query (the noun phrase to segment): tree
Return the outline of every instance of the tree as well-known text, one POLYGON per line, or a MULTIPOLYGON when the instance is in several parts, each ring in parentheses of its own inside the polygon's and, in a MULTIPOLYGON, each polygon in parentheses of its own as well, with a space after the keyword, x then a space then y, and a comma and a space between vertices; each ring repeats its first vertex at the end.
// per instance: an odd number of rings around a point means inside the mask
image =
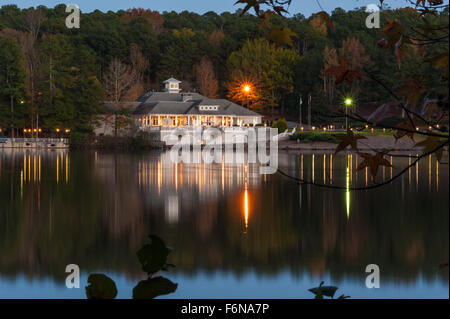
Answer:
POLYGON ((255 107, 270 109, 281 105, 283 110, 283 105, 282 101, 285 95, 293 90, 293 71, 300 58, 293 50, 275 46, 262 38, 258 40, 248 40, 240 50, 232 53, 227 61, 227 68, 229 72, 229 81, 227 85, 229 92, 233 92, 234 83, 244 78, 251 82, 259 83, 258 88, 260 92, 258 101, 255 101, 255 107))
POLYGON ((210 98, 216 98, 218 90, 218 83, 216 78, 213 64, 211 60, 208 56, 204 56, 198 64, 194 65, 193 69, 196 79, 196 80, 200 93, 210 98))
POLYGON ((15 105, 18 104, 23 106, 25 104, 24 89, 26 73, 22 66, 21 55, 17 43, 12 40, 0 38, 0 103, 2 111, 0 112, 1 116, 0 121, 8 125, 11 129, 11 137, 15 138, 15 130, 19 123, 15 114, 15 105), (5 108, 3 107, 9 104, 9 108, 5 108), (3 104, 4 101, 9 103, 3 104))
POLYGON ((128 9, 126 13, 122 17, 123 20, 128 22, 132 20, 140 17, 145 19, 146 20, 152 25, 153 29, 156 33, 157 34, 161 34, 164 30, 164 18, 160 15, 158 11, 153 11, 149 9, 137 8, 131 8, 133 9, 128 9))
POLYGON ((112 60, 109 66, 108 70, 104 75, 104 86, 107 97, 113 102, 114 108, 114 131, 115 135, 117 135, 119 127, 120 118, 124 115, 123 108, 120 104, 123 100, 126 95, 132 87, 133 84, 135 84, 138 77, 137 71, 131 67, 123 63, 117 58, 112 60))
POLYGON ((130 101, 134 101, 141 95, 145 92, 149 84, 146 82, 145 75, 148 70, 150 66, 149 61, 144 57, 140 48, 137 44, 133 43, 130 46, 130 59, 132 71, 135 75, 134 83, 130 87, 130 88, 124 97, 124 100, 130 101))
MULTIPOLYGON (((322 71, 323 84, 323 88, 324 92, 328 99, 328 103, 330 104, 333 102, 335 93, 335 86, 336 76, 332 75, 326 74, 322 71)), ((334 65, 338 65, 338 58, 337 53, 335 48, 330 48, 326 45, 323 51, 323 63, 324 67, 323 71, 329 68, 334 65)))

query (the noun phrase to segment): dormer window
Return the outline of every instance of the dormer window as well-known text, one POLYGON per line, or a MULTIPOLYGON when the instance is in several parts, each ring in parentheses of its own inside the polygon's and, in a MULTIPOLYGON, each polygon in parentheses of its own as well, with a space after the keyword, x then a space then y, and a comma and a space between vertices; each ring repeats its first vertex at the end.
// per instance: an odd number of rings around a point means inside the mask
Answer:
POLYGON ((200 111, 218 111, 219 107, 218 105, 200 105, 199 108, 200 111))

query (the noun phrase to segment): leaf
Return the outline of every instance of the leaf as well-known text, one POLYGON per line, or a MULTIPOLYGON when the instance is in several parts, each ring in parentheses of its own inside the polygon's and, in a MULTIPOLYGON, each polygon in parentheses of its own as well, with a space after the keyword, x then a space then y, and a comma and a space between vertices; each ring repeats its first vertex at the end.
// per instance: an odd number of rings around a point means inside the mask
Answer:
POLYGON ((325 74, 337 76, 335 83, 338 84, 342 83, 344 80, 350 85, 353 81, 356 77, 357 78, 361 79, 361 76, 359 72, 355 70, 351 70, 349 64, 345 58, 339 55, 338 54, 339 61, 339 65, 334 65, 330 67, 324 71, 325 74))
POLYGON ((335 155, 341 151, 346 149, 349 145, 351 146, 353 150, 357 150, 357 140, 360 139, 365 139, 367 138, 361 135, 356 135, 349 129, 348 129, 346 134, 334 134, 334 138, 335 137, 341 141, 338 145, 335 151, 335 155))
POLYGON ((264 4, 267 2, 263 0, 239 0, 233 5, 240 4, 246 4, 246 5, 243 10, 243 12, 239 15, 242 16, 252 8, 253 8, 257 16, 260 12, 260 4, 264 4))
POLYGON ((284 12, 285 13, 288 13, 288 11, 282 6, 274 6, 273 9, 278 15, 282 16, 284 12))
POLYGON ((290 28, 286 27, 282 28, 277 26, 270 26, 271 32, 267 37, 266 39, 270 41, 274 41, 277 46, 280 46, 284 44, 291 46, 293 45, 292 41, 292 37, 297 37, 297 36, 290 28))
POLYGON ((273 12, 269 10, 268 10, 263 13, 259 15, 259 17, 261 20, 260 26, 259 28, 261 31, 264 27, 270 20, 273 14, 273 12))
POLYGON ((425 100, 425 101, 420 112, 421 117, 422 116, 425 116, 432 117, 435 113, 439 112, 439 108, 436 100, 425 100))
POLYGON ((374 155, 366 153, 357 153, 365 159, 358 165, 357 170, 358 171, 359 171, 367 167, 369 167, 371 172, 372 180, 374 181, 378 171, 379 166, 393 167, 392 166, 384 157, 384 153, 378 153, 374 155))
POLYGON ((394 135, 394 139, 395 138, 397 142, 397 140, 405 136, 406 136, 410 137, 414 142, 414 133, 405 131, 406 130, 410 131, 414 131, 416 128, 411 121, 407 120, 407 121, 402 122, 395 127, 399 128, 394 135))
POLYGON ((327 296, 328 297, 333 298, 335 293, 338 288, 339 287, 333 286, 323 286, 323 283, 325 282, 322 281, 319 286, 320 287, 316 287, 308 289, 308 291, 309 291, 316 295, 315 299, 323 299, 323 296, 327 296))
POLYGON ((408 37, 401 37, 403 36, 405 31, 403 27, 396 21, 398 20, 390 20, 389 18, 385 18, 387 25, 383 28, 383 32, 387 35, 389 39, 388 43, 386 47, 391 47, 395 45, 395 44, 399 42, 400 38, 402 38, 402 39, 401 43, 408 44, 412 43, 408 37))
POLYGON ((143 270, 148 274, 154 274, 161 270, 167 269, 167 257, 171 250, 165 244, 162 239, 154 235, 150 235, 149 237, 151 240, 151 244, 147 244, 142 247, 137 253, 138 258, 143 270))
POLYGON ((425 61, 429 62, 433 62, 435 63, 434 66, 435 69, 444 69, 444 74, 442 75, 446 78, 448 78, 449 74, 449 53, 447 52, 443 52, 445 53, 441 53, 425 61))
POLYGON ((443 147, 439 147, 445 145, 445 140, 443 140, 437 137, 433 136, 429 136, 424 140, 420 142, 416 143, 414 147, 424 147, 423 153, 421 154, 425 154, 434 151, 435 154, 438 161, 440 162, 442 158, 443 152, 443 147), (433 150, 438 149, 435 151, 433 150))
POLYGON ((409 78, 404 80, 404 85, 400 88, 398 92, 396 92, 397 94, 405 97, 407 101, 409 101, 413 107, 416 105, 421 95, 425 89, 419 81, 415 79, 409 78))
POLYGON ((117 289, 114 281, 105 275, 101 274, 90 274, 88 278, 88 283, 91 285, 86 286, 85 291, 86 289, 86 295, 88 299, 114 299, 117 294, 117 289))
POLYGON ((174 283, 168 279, 163 277, 157 277, 155 278, 151 278, 139 282, 136 287, 133 288, 133 299, 152 299, 162 295, 166 295, 175 292, 179 284, 174 283))
POLYGON ((447 52, 443 52, 445 53, 441 53, 431 58, 426 60, 428 62, 435 62, 435 66, 434 64, 435 69, 444 68, 448 68, 449 66, 449 53, 447 52))

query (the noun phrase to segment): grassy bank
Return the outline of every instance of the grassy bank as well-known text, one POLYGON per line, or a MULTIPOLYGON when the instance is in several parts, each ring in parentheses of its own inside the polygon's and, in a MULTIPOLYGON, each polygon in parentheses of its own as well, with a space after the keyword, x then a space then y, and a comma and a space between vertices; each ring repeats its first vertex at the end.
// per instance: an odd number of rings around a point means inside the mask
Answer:
MULTIPOLYGON (((290 139, 295 141, 299 140, 302 143, 317 142, 321 142, 338 143, 341 141, 335 137, 335 134, 345 134, 345 132, 326 131, 318 130, 306 130, 304 131, 300 131, 295 133, 294 135, 290 136, 290 139)), ((392 132, 388 130, 384 130, 380 129, 374 130, 367 129, 360 131, 354 131, 354 135, 371 136, 383 136, 387 137, 394 136, 392 132)))

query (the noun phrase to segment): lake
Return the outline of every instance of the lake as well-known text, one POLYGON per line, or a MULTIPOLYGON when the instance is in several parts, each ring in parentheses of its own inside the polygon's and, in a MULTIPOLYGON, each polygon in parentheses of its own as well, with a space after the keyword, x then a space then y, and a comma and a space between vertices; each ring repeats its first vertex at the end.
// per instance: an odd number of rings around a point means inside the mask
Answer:
MULTIPOLYGON (((119 298, 131 298, 133 287, 145 277, 135 254, 142 245, 149 242, 148 235, 154 234, 162 238, 173 250, 168 261, 176 266, 163 275, 179 285, 176 292, 159 298, 314 298, 308 289, 319 285, 321 281, 338 287, 336 297, 343 294, 356 298, 449 298, 449 269, 438 267, 449 260, 449 184, 448 153, 440 164, 434 156, 425 158, 392 183, 372 190, 353 191, 339 190, 309 185, 301 185, 279 174, 261 175, 256 164, 173 164, 165 152, 131 153, 86 152, 62 150, 0 150, 0 298, 84 298, 88 274, 105 273, 116 282, 119 298), (81 289, 68 289, 65 284, 67 264, 77 264, 81 271, 81 289), (367 289, 366 284, 366 267, 374 263, 380 268, 380 288, 367 289)), ((356 169, 361 160, 356 154, 333 155, 329 153, 279 153, 279 166, 285 173, 326 185, 362 186, 371 184, 370 171, 356 169)), ((394 167, 380 168, 376 181, 388 180, 411 162, 411 157, 389 157, 394 167)))

